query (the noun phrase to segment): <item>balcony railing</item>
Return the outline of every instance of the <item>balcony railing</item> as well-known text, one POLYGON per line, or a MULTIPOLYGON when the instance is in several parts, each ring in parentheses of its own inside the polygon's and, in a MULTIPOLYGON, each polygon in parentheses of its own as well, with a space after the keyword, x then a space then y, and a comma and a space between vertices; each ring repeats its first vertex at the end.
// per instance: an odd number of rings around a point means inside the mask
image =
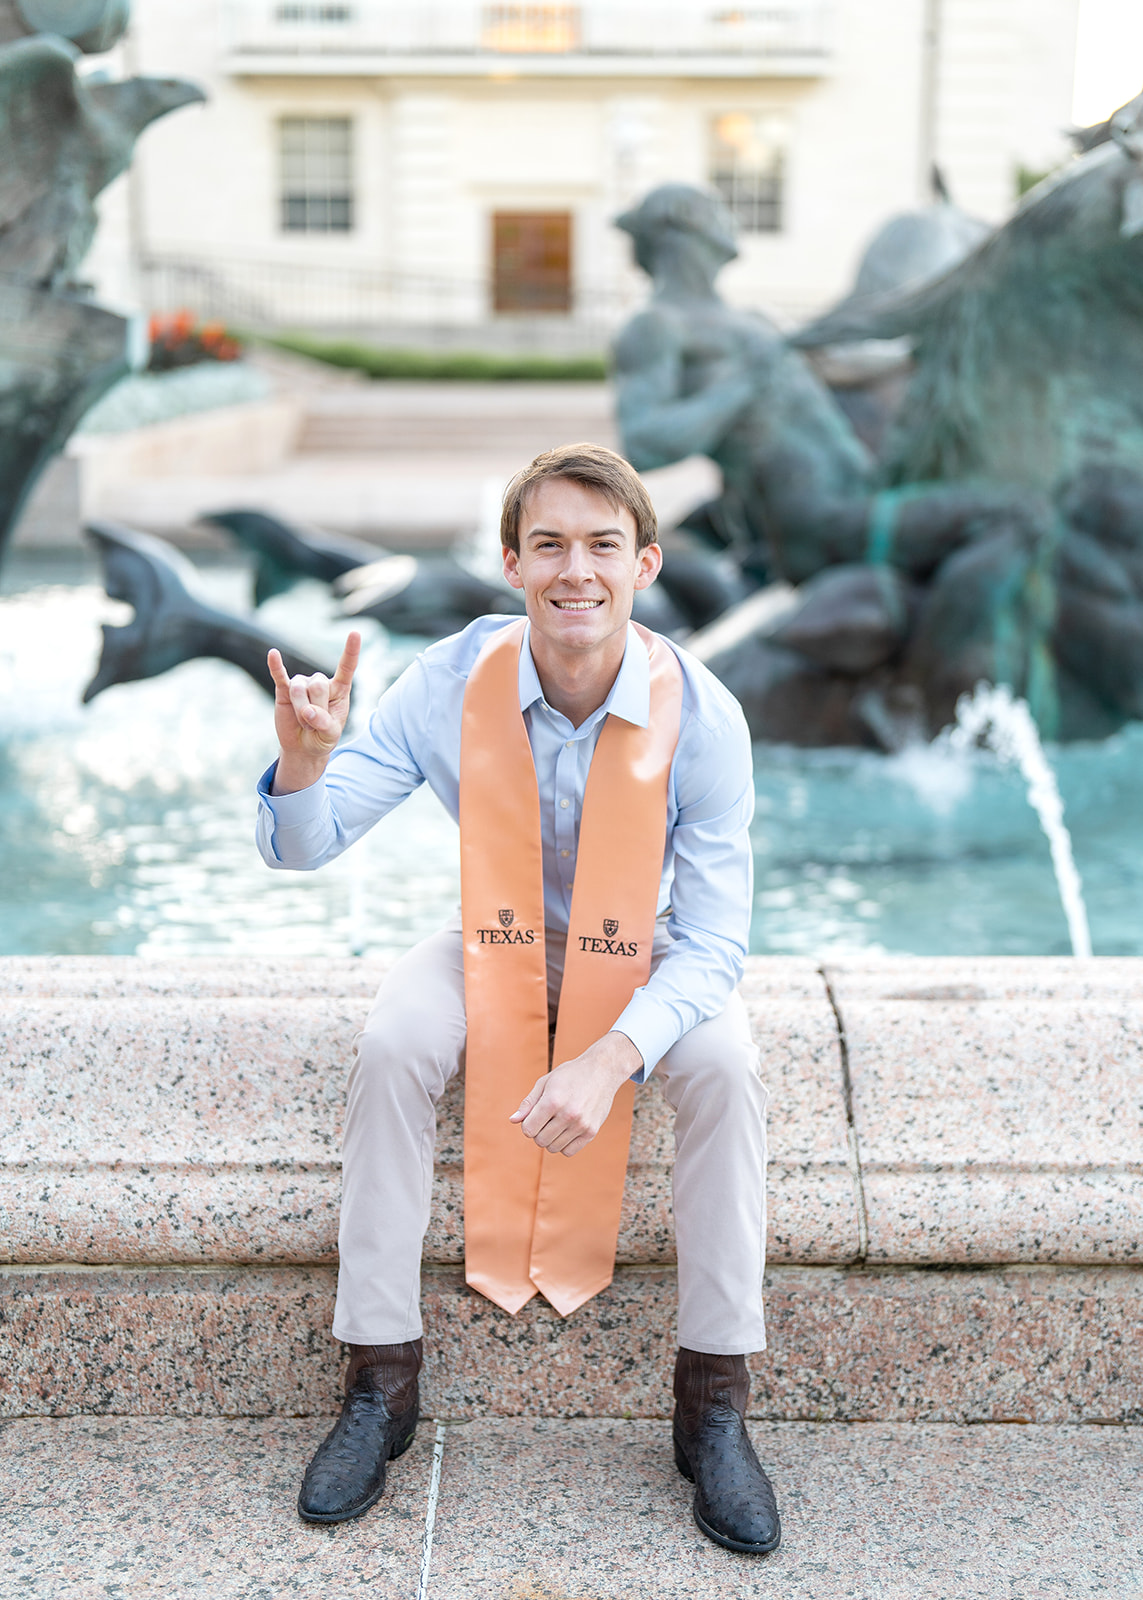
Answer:
POLYGON ((432 57, 639 57, 674 56, 823 57, 830 53, 833 7, 828 0, 773 0, 759 4, 735 4, 720 0, 694 0, 689 4, 661 4, 654 0, 597 0, 584 4, 484 4, 453 0, 392 4, 370 0, 227 0, 224 9, 225 47, 234 55, 432 57))
POLYGON ((407 270, 326 265, 277 260, 150 255, 139 263, 144 308, 150 313, 189 309, 205 320, 221 320, 240 330, 314 329, 363 333, 379 343, 437 342, 436 335, 456 334, 444 342, 481 345, 494 325, 495 347, 597 353, 604 351, 615 331, 645 299, 645 286, 636 279, 625 286, 575 285, 567 315, 495 316, 493 284, 487 279, 438 276, 407 270))

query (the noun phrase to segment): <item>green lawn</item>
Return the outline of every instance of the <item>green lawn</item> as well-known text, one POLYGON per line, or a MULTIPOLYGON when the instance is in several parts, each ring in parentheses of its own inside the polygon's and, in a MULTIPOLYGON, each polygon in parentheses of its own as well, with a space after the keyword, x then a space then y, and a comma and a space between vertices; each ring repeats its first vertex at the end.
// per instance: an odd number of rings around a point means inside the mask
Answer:
POLYGON ((265 343, 340 367, 359 370, 376 379, 466 380, 601 381, 608 375, 607 361, 603 355, 553 356, 530 354, 514 355, 475 351, 435 351, 400 348, 379 348, 352 341, 325 340, 298 333, 265 338, 265 343))

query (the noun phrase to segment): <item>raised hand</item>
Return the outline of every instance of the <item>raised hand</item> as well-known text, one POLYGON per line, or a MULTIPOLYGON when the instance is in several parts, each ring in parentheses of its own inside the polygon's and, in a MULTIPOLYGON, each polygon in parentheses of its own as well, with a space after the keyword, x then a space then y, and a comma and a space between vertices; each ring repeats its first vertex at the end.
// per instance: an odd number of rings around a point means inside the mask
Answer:
POLYGON ((333 679, 321 674, 288 676, 279 650, 271 649, 266 660, 275 686, 275 728, 281 748, 272 793, 283 794, 306 788, 318 780, 342 734, 349 711, 351 686, 361 647, 361 634, 355 631, 350 633, 333 679))

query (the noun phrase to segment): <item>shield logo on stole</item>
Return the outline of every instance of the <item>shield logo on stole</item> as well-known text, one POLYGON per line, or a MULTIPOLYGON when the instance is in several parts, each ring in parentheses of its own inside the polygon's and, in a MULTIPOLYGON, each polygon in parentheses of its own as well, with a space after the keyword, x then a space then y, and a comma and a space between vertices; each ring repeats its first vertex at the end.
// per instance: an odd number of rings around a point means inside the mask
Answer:
POLYGON ((618 921, 614 919, 604 918, 602 924, 605 936, 612 937, 617 933, 619 925, 618 921))
POLYGON ((510 927, 514 920, 514 910, 510 908, 499 909, 498 915, 501 925, 506 928, 510 927))

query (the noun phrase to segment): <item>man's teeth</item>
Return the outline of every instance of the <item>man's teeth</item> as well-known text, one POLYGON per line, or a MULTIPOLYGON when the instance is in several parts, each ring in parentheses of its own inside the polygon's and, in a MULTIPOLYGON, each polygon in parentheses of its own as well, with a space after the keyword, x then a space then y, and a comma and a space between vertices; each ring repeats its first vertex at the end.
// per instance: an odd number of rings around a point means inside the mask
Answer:
POLYGON ((593 609, 603 602, 598 600, 569 601, 567 600, 557 600, 554 602, 559 609, 574 610, 582 610, 593 609))

